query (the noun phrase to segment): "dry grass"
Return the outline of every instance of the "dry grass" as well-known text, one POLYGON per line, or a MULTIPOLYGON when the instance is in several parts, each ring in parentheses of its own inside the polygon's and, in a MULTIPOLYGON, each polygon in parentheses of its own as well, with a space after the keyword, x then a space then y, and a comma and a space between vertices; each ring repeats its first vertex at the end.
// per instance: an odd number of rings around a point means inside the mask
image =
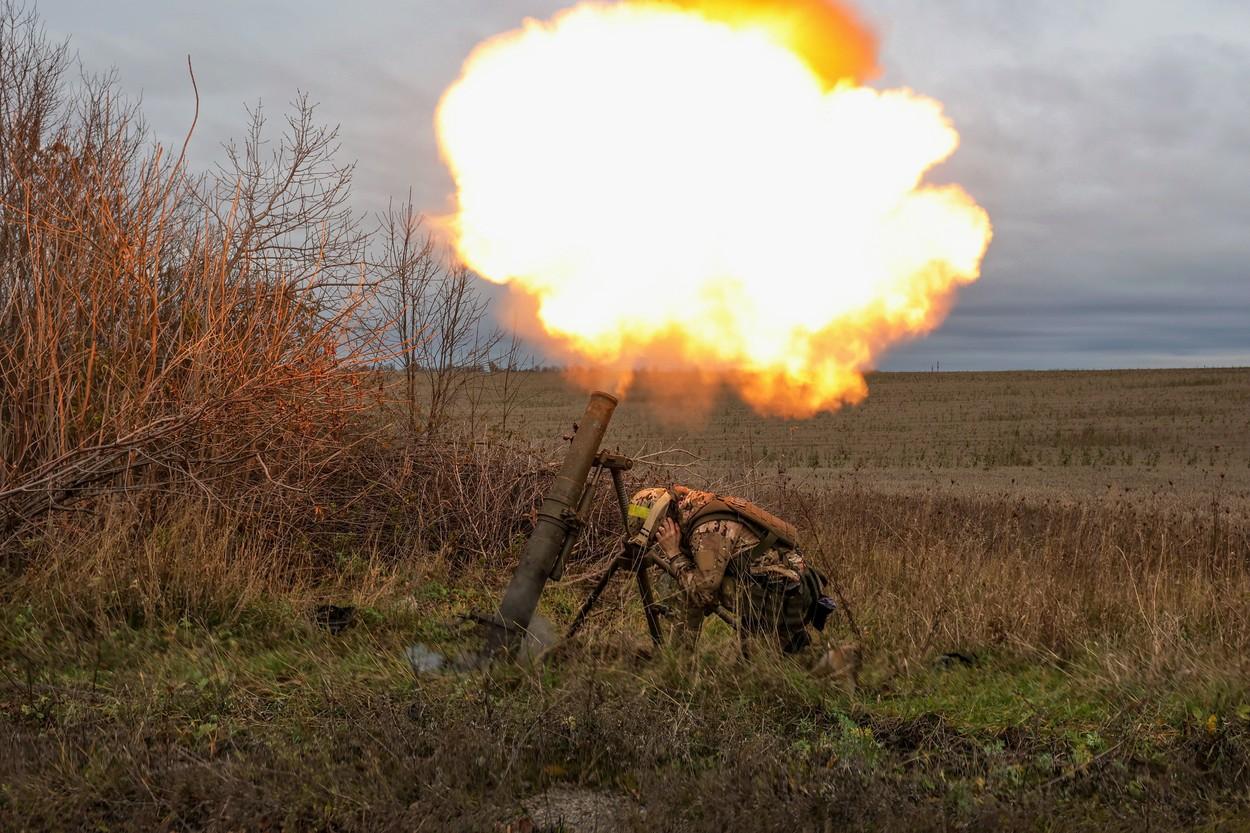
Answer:
POLYGON ((1162 513, 1132 504, 1113 506, 1041 504, 986 498, 881 494, 860 489, 824 490, 815 497, 796 500, 811 521, 819 561, 838 577, 876 645, 901 661, 924 662, 945 651, 1014 653, 1064 660, 1095 653, 1125 671, 1165 677, 1178 673, 1244 676, 1246 651, 1250 646, 1250 614, 1242 602, 1250 591, 1250 539, 1246 525, 1218 524, 1210 514, 1162 513))
MULTIPOLYGON (((1219 820, 1246 807, 1250 708, 1250 371, 1242 369, 976 374, 876 374, 865 405, 800 422, 760 418, 736 400, 674 374, 644 374, 616 413, 608 443, 641 459, 631 485, 680 481, 755 498, 803 527, 808 554, 833 578, 849 615, 830 637, 861 640, 870 660, 859 692, 834 690, 777 657, 742 664, 727 632, 712 625, 700 653, 639 659, 640 610, 621 585, 581 640, 554 653, 547 667, 413 681, 400 652, 414 638, 455 646, 455 616, 497 600, 585 394, 556 373, 475 370, 499 339, 478 334, 482 308, 462 268, 440 261, 407 209, 389 212, 371 237, 348 208, 350 169, 334 161, 334 133, 317 127, 302 100, 275 155, 265 155, 260 117, 215 177, 198 178, 153 144, 110 81, 68 85, 69 53, 46 42, 23 6, 0 1, 0 672, 0 827, 101 829, 486 829, 520 815, 520 802, 554 784, 610 790, 627 826, 716 831, 765 806, 759 829, 1016 825, 1053 814, 1105 830, 1105 819, 1219 820), (356 627, 339 641, 312 626, 311 610, 329 600, 357 607, 356 627), (399 374, 370 370, 381 358, 399 359, 399 374)), ((544 597, 546 615, 562 624, 621 533, 603 483, 603 498, 567 578, 544 597)))
MULTIPOLYGON (((680 475, 716 483, 776 475, 779 470, 804 483, 855 486, 890 492, 933 492, 1057 501, 1124 499, 1206 508, 1217 497, 1246 519, 1250 498, 1250 369, 1197 369, 970 373, 880 373, 869 376, 870 396, 862 405, 802 421, 760 417, 736 398, 714 390, 676 398, 666 391, 702 391, 697 380, 670 373, 643 374, 614 418, 609 440, 631 454, 682 448, 693 456, 671 455, 669 461, 695 464, 680 475)), ((558 372, 531 373, 516 417, 528 435, 551 436, 567 429, 568 415, 578 410, 585 394, 558 372)))
MULTIPOLYGON (((633 473, 636 485, 674 480, 726 490, 760 500, 806 528, 808 551, 839 581, 871 644, 899 668, 925 662, 946 651, 1009 652, 1068 660, 1091 652, 1105 657, 1109 674, 1212 674, 1232 678, 1245 672, 1244 657, 1250 645, 1250 617, 1244 604, 1250 581, 1250 370, 1223 370, 875 375, 866 405, 801 423, 758 417, 733 398, 722 399, 705 420, 693 426, 664 423, 671 380, 630 393, 614 417, 608 443, 657 462, 633 473), (842 461, 835 465, 805 466, 812 459, 842 461)), ((534 373, 517 420, 535 435, 559 430, 585 396, 557 373, 534 373)))

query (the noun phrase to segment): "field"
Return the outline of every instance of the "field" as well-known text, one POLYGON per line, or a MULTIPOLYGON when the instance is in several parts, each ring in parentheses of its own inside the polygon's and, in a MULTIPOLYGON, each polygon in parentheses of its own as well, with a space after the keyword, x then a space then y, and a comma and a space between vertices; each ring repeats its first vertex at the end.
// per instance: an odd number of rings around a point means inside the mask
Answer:
MULTIPOLYGON (((1246 829, 1250 820, 1250 371, 1243 369, 1096 372, 875 374, 865 403, 807 420, 763 419, 698 376, 643 372, 618 408, 607 443, 637 458, 630 487, 680 481, 755 499, 801 527, 803 553, 829 576, 842 610, 821 638, 864 659, 858 676, 822 677, 769 650, 742 656, 735 634, 715 620, 692 650, 651 647, 636 597, 619 581, 576 639, 552 641, 541 656, 462 671, 415 673, 407 650, 419 642, 452 657, 478 643, 471 614, 492 612, 517 561, 587 393, 556 372, 518 371, 521 345, 496 329, 472 274, 428 236, 411 202, 367 218, 354 207, 351 163, 337 158, 337 131, 318 122, 311 98, 297 97, 285 119, 249 110, 238 141, 201 172, 175 147, 160 147, 114 74, 81 72, 69 46, 49 40, 32 5, 0 3, 0 830, 695 831, 1246 829)), ((559 634, 621 540, 605 482, 562 581, 548 586, 539 609, 559 634)))
MULTIPOLYGON (((517 551, 469 564, 453 547, 392 561, 363 550, 340 552, 337 569, 318 579, 282 585, 257 575, 255 566, 203 539, 204 525, 190 518, 143 545, 141 564, 113 555, 131 574, 97 581, 101 592, 136 593, 148 614, 83 613, 83 592, 48 578, 17 580, 4 607, 4 745, 0 814, 6 828, 178 829, 761 830, 1207 827, 1238 829, 1247 811, 1250 757, 1250 608, 1250 443, 1250 371, 1192 370, 991 374, 878 374, 864 405, 805 421, 768 420, 725 398, 703 420, 672 424, 644 385, 622 401, 608 443, 656 463, 635 472, 637 483, 673 480, 721 485, 762 500, 805 527, 811 556, 835 578, 855 621, 838 621, 832 639, 862 641, 867 659, 857 687, 847 691, 778 658, 738 659, 727 629, 712 627, 694 655, 640 652, 644 634, 636 601, 621 587, 584 638, 561 648, 542 666, 416 677, 403 659, 404 646, 419 640, 449 648, 468 643, 455 615, 492 606, 517 551), (315 624, 314 607, 328 600, 357 607, 352 627, 336 635, 315 624), (194 553, 194 575, 180 575, 178 562, 194 553)), ((578 417, 586 395, 557 373, 525 374, 504 437, 483 442, 555 458, 550 441, 578 417)), ((543 600, 548 618, 565 623, 599 562, 586 552, 543 600)))
MULTIPOLYGON (((610 440, 627 453, 642 455, 674 448, 690 452, 665 457, 675 463, 695 462, 693 476, 709 483, 721 478, 766 477, 782 471, 810 485, 854 482, 873 490, 1065 500, 1095 497, 1142 501, 1158 500, 1208 509, 1214 499, 1244 513, 1250 493, 1250 371, 1242 369, 967 373, 887 373, 870 376, 871 395, 863 404, 802 420, 762 418, 731 396, 691 397, 693 407, 667 390, 701 390, 696 379, 685 383, 673 373, 644 375, 614 419, 610 440)), ((530 380, 516 412, 527 433, 542 437, 565 430, 569 413, 577 413, 585 395, 557 373, 543 373, 530 380)))

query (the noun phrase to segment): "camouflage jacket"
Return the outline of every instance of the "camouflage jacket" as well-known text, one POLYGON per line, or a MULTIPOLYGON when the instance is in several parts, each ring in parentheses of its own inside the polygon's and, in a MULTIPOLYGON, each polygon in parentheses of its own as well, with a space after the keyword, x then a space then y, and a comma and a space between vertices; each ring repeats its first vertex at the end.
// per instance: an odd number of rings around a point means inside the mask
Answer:
MULTIPOLYGON (((706 521, 688 532, 682 552, 670 558, 657 546, 655 555, 666 560, 680 577, 682 587, 692 605, 707 609, 719 602, 731 610, 735 609, 735 579, 727 574, 730 564, 739 557, 750 554, 760 540, 749 527, 738 521, 723 519, 706 521)), ((802 556, 796 551, 771 548, 745 565, 747 574, 788 590, 799 584, 805 566, 802 556)), ((688 491, 681 495, 679 506, 683 517, 691 515, 713 497, 712 493, 688 491)))

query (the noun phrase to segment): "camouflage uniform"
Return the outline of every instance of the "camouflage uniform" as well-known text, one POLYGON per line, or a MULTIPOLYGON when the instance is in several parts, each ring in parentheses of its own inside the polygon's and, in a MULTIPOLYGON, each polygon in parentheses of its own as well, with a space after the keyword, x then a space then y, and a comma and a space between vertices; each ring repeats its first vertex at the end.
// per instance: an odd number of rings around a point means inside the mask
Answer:
MULTIPOLYGON (((712 519, 686 531, 681 552, 670 558, 657 543, 651 552, 669 564, 677 575, 684 601, 678 637, 692 643, 697 637, 704 619, 719 604, 736 614, 745 630, 755 633, 775 633, 781 647, 788 652, 800 650, 811 642, 805 626, 821 587, 798 551, 773 547, 751 558, 761 539, 746 524, 730 519, 712 519)), ((713 493, 675 487, 679 516, 686 520, 715 497, 713 493)), ((668 490, 661 488, 641 490, 630 499, 632 505, 648 507, 668 490)))

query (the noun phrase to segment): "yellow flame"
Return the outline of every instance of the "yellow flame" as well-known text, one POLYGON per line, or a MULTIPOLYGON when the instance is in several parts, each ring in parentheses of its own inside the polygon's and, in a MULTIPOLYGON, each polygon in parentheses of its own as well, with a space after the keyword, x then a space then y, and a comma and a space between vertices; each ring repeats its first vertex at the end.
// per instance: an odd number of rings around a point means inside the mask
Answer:
POLYGON ((942 320, 958 286, 975 280, 992 232, 987 215, 961 187, 923 185, 924 174, 955 151, 959 137, 937 102, 907 90, 876 90, 846 79, 831 85, 802 53, 769 26, 754 25, 743 13, 718 19, 681 4, 651 2, 622 4, 582 3, 546 21, 534 21, 479 45, 441 101, 436 118, 440 145, 457 187, 457 211, 449 226, 459 256, 480 275, 522 293, 542 330, 581 360, 625 372, 645 361, 692 367, 727 379, 760 411, 798 417, 864 398, 863 374, 890 343, 928 332, 942 320))

